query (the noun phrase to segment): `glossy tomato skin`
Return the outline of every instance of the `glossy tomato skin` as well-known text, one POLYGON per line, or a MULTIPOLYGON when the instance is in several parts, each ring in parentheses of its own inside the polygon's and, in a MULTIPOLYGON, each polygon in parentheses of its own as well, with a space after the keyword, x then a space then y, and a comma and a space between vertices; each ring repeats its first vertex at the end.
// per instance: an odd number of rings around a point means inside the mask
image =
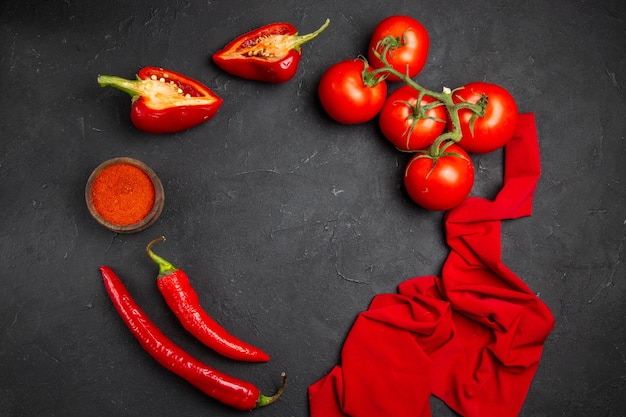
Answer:
POLYGON ((460 109, 459 113, 462 135, 462 139, 457 143, 468 152, 480 154, 491 152, 504 146, 512 139, 517 125, 518 109, 515 100, 509 92, 498 85, 482 82, 472 82, 453 92, 453 99, 455 103, 466 101, 472 103, 478 102, 483 94, 487 94, 488 100, 484 116, 476 118, 474 123, 473 134, 469 123, 473 113, 470 109, 460 109))
MULTIPOLYGON (((382 55, 383 47, 377 47, 379 41, 390 35, 395 38, 402 38, 404 34, 404 45, 399 47, 388 54, 388 61, 391 66, 402 74, 407 74, 408 67, 408 77, 413 78, 422 70, 427 60, 429 45, 429 36, 427 31, 423 25, 418 21, 408 16, 399 15, 395 15, 386 18, 379 23, 374 30, 369 44, 368 55, 368 60, 373 68, 380 68, 384 66, 383 62, 373 54, 375 49, 382 55)), ((387 80, 392 81, 397 81, 401 80, 397 76, 390 74, 387 80)))
POLYGON ((329 67, 320 80, 318 92, 322 106, 331 118, 340 123, 347 124, 357 124, 366 122, 374 118, 380 111, 385 101, 387 93, 387 87, 384 80, 371 87, 364 84, 362 74, 367 65, 363 60, 353 59, 339 62, 329 67))
POLYGON ((410 161, 405 169, 404 184, 408 194, 419 205, 429 210, 439 211, 452 209, 464 201, 471 191, 474 181, 474 168, 472 160, 466 152, 454 143, 446 149, 444 156, 440 156, 436 161, 427 157, 420 157, 423 153, 417 153, 410 161))
MULTIPOLYGON (((447 111, 443 104, 428 110, 425 114, 428 118, 419 119, 414 114, 414 109, 417 104, 419 92, 410 86, 406 85, 399 88, 389 95, 379 115, 379 125, 384 136, 399 149, 403 151, 416 151, 428 148, 443 132, 446 126, 447 111)), ((421 101, 421 107, 437 101, 433 98, 425 95, 421 101)))

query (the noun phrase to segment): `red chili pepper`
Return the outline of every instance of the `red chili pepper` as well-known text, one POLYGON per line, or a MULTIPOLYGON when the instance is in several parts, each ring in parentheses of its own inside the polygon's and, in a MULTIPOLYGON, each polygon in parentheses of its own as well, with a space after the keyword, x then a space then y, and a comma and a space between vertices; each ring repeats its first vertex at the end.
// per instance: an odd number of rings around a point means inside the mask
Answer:
POLYGON ((199 82, 176 72, 154 67, 145 67, 140 70, 135 81, 114 76, 104 75, 98 75, 98 82, 101 87, 111 86, 126 92, 132 96, 131 120, 138 129, 151 133, 174 133, 188 129, 206 121, 213 117, 224 101, 207 87, 199 82))
POLYGON ((280 22, 266 25, 239 36, 213 55, 214 62, 221 68, 231 74, 242 78, 273 83, 281 83, 290 80, 296 73, 301 56, 301 45, 317 37, 329 24, 331 20, 327 19, 325 23, 316 31, 306 35, 298 35, 297 29, 292 24, 280 22))
POLYGON ((283 380, 281 385, 275 394, 270 397, 263 395, 255 385, 223 373, 201 362, 183 350, 159 330, 134 300, 117 275, 108 266, 101 266, 100 269, 106 289, 116 309, 131 332, 147 352, 164 367, 184 379, 209 396, 228 405, 240 410, 250 410, 268 405, 277 400, 284 390, 286 383, 286 375, 282 374, 283 380))
POLYGON ((231 359, 254 362, 265 362, 270 359, 269 355, 261 350, 241 340, 229 333, 208 314, 201 306, 198 295, 191 285, 187 274, 153 252, 152 247, 155 243, 164 241, 166 237, 162 236, 151 241, 147 246, 146 251, 148 255, 159 267, 159 274, 157 278, 157 285, 167 304, 184 327, 200 341, 217 352, 231 359))

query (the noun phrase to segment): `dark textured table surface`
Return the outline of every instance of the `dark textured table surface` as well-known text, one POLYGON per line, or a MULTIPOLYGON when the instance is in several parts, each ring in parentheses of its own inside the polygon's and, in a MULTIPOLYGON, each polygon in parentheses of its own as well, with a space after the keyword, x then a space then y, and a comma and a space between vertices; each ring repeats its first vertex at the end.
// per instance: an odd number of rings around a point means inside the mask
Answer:
MULTIPOLYGON (((376 294, 394 292, 399 283, 414 276, 438 274, 448 251, 444 241, 442 213, 428 212, 411 203, 402 188, 402 171, 409 156, 395 150, 382 136, 375 122, 357 126, 338 126, 323 113, 317 97, 317 84, 325 69, 335 62, 364 54, 372 29, 386 15, 407 14, 423 22, 432 38, 429 59, 417 81, 434 90, 479 80, 500 84, 513 93, 521 112, 536 113, 543 167, 532 216, 503 224, 503 260, 550 306, 556 321, 521 416, 626 416, 626 248, 626 141, 626 11, 622 0, 576 1, 335 1, 136 1, 8 0, 0 12, 0 112, 0 416, 240 416, 160 367, 144 352, 119 319, 104 290, 98 268, 103 263, 115 269, 151 317, 179 344, 213 366, 256 383, 265 393, 274 390, 282 370, 289 374, 289 387, 278 403, 254 412, 255 416, 308 416, 307 388, 338 363, 340 348, 354 320, 376 294), (218 114, 206 124, 180 134, 157 136, 140 133, 129 123, 130 98, 122 92, 97 87, 98 73, 131 77, 144 65, 165 67, 198 78, 225 100, 218 114), (145 161, 161 177, 167 198, 162 216, 149 230, 120 236, 97 225, 86 209, 83 190, 89 174, 102 160, 125 155, 145 161), (273 358, 266 364, 239 364, 207 351, 182 330, 165 307, 153 281, 158 270, 143 253, 146 242, 163 233, 168 239, 157 251, 188 271, 208 311, 233 333, 264 348, 273 358), (304 34, 317 29, 328 16, 332 24, 319 38, 306 45, 298 74, 286 84, 271 85, 234 78, 210 63, 210 55, 243 32, 273 21, 290 21, 304 34)), ((477 157, 474 195, 493 197, 501 185, 502 158, 499 152, 477 157)), ((454 415, 442 402, 432 399, 434 417, 454 415)))

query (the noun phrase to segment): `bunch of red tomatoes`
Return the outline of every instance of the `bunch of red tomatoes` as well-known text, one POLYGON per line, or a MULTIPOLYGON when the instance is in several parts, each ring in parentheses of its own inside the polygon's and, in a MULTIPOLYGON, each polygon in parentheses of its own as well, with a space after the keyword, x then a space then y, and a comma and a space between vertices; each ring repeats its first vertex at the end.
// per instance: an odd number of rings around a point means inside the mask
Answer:
POLYGON ((409 16, 391 16, 381 21, 375 29, 370 40, 367 58, 349 59, 332 65, 321 78, 318 92, 323 107, 330 117, 343 124, 358 124, 367 122, 378 116, 380 128, 384 136, 401 151, 414 153, 405 170, 404 184, 408 194, 416 203, 429 210, 448 210, 460 204, 470 194, 474 181, 474 165, 468 153, 487 153, 503 147, 513 137, 517 122, 518 112, 516 103, 510 93, 500 86, 484 82, 472 82, 455 89, 444 88, 442 92, 429 91, 413 80, 426 64, 429 46, 429 36, 422 24, 409 16), (401 82, 405 84, 387 96, 387 82, 401 82))

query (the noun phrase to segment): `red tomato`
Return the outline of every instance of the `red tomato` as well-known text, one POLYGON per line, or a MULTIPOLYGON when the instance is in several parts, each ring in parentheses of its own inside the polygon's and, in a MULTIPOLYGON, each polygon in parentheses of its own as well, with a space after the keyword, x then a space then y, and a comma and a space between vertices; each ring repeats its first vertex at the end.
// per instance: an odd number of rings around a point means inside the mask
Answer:
MULTIPOLYGON (((427 31, 421 23, 411 17, 398 15, 388 17, 380 22, 375 29, 369 43, 368 58, 371 66, 375 68, 382 68, 384 65, 382 61, 374 55, 374 49, 382 55, 384 47, 381 42, 388 37, 395 38, 399 45, 398 47, 390 50, 387 57, 389 64, 398 71, 412 78, 420 72, 426 63, 429 46, 429 37, 427 31)), ((399 81, 400 79, 394 75, 389 75, 388 81, 399 81)))
MULTIPOLYGON (((500 148, 507 144, 512 138, 516 128, 518 116, 518 109, 515 101, 509 92, 497 85, 483 82, 472 82, 453 92, 453 99, 456 104, 462 101, 477 103, 484 94, 488 97, 487 106, 483 117, 478 117, 474 119, 473 132, 471 126, 471 118, 474 113, 469 109, 460 109, 459 113, 462 135, 462 139, 457 143, 468 152, 477 153, 487 153, 500 148)), ((451 128, 449 122, 447 127, 451 128)))
POLYGON ((455 207, 465 200, 472 188, 474 180, 474 169, 472 160, 465 151, 456 144, 451 144, 439 157, 433 158, 423 152, 417 153, 410 161, 406 167, 404 179, 405 187, 409 195, 416 203, 429 210, 447 210, 455 207))
POLYGON ((325 72, 320 81, 318 91, 321 103, 326 112, 336 121, 345 124, 355 124, 367 122, 375 117, 380 111, 386 99, 387 89, 385 81, 379 81, 371 86, 365 84, 376 81, 367 76, 370 72, 370 68, 363 60, 353 59, 339 62, 333 65, 325 72))
MULTIPOLYGON (((443 103, 424 112, 422 119, 419 115, 419 109, 417 103, 419 92, 408 85, 396 89, 387 99, 380 113, 379 124, 383 135, 399 149, 405 151, 416 151, 425 149, 433 143, 437 137, 441 135, 446 125, 447 112, 443 103)), ((429 96, 423 96, 420 105, 425 106, 437 103, 435 99, 429 96)))

